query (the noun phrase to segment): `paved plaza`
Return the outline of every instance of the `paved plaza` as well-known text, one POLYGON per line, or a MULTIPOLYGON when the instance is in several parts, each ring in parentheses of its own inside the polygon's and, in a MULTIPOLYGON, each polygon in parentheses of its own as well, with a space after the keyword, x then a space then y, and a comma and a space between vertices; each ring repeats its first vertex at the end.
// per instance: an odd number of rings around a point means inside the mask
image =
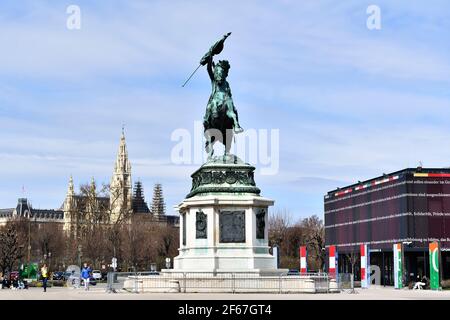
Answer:
POLYGON ((32 300, 36 299, 43 300, 331 300, 335 299, 344 300, 429 300, 437 299, 442 300, 450 300, 450 290, 439 291, 421 290, 423 291, 403 290, 396 290, 391 287, 387 288, 383 287, 367 289, 368 290, 356 289, 356 293, 345 292, 330 294, 255 294, 199 293, 138 293, 140 294, 126 292, 118 293, 106 293, 104 287, 97 287, 85 292, 83 289, 63 288, 49 288, 45 294, 41 288, 31 288, 27 290, 0 290, 0 300, 32 300))

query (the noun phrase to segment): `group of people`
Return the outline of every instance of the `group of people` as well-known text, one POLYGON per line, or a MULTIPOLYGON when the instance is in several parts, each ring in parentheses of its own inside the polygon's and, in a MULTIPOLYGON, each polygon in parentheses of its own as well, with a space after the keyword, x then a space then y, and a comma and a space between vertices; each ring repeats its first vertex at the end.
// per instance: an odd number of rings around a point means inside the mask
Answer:
MULTIPOLYGON (((3 289, 7 288, 8 289, 27 289, 28 287, 27 282, 20 278, 20 274, 18 272, 17 276, 13 276, 10 274, 5 275, 1 274, 0 275, 1 288, 3 289)), ((90 266, 85 262, 81 270, 81 279, 83 283, 85 290, 89 290, 90 279, 92 275, 92 270, 90 266)), ((39 278, 42 282, 43 291, 47 293, 48 281, 50 276, 49 269, 45 262, 40 269, 40 276, 39 278)))
MULTIPOLYGON (((83 282, 84 287, 86 291, 89 290, 90 279, 92 275, 92 268, 85 262, 81 270, 81 279, 83 282)), ((46 292, 47 287, 47 283, 49 276, 48 268, 46 264, 44 264, 41 269, 41 276, 43 284, 44 292, 46 292)), ((73 270, 72 272, 72 276, 73 276, 75 272, 73 270)))
POLYGON ((18 276, 11 276, 11 274, 5 276, 2 274, 0 274, 0 277, 1 289, 14 289, 12 290, 19 289, 28 289, 27 282, 22 279, 18 276))

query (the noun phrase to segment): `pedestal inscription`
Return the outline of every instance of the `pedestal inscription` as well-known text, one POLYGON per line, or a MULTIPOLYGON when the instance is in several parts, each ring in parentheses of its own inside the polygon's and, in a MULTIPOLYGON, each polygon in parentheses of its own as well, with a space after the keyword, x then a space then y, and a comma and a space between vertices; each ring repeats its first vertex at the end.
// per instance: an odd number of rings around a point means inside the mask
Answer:
POLYGON ((219 219, 220 235, 220 243, 245 243, 245 211, 221 211, 219 219))

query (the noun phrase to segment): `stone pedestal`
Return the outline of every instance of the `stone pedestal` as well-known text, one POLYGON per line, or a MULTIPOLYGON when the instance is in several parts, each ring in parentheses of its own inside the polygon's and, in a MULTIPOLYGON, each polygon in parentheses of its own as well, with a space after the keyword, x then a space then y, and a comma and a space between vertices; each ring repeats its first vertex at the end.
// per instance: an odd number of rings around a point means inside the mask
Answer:
POLYGON ((217 158, 206 163, 192 175, 193 182, 191 191, 183 202, 176 207, 180 214, 180 243, 179 254, 174 260, 174 272, 248 272, 261 274, 278 274, 286 271, 277 269, 276 258, 269 253, 268 238, 268 207, 273 205, 275 201, 259 196, 260 192, 254 181, 254 167, 244 163, 232 155, 232 159, 217 158))

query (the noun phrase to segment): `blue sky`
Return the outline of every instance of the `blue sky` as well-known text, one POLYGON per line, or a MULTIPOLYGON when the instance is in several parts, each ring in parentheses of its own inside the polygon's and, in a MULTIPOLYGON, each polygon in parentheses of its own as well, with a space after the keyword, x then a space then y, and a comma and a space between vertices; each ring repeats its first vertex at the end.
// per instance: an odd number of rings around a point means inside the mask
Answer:
POLYGON ((228 59, 231 64, 229 80, 242 125, 246 128, 280 129, 280 170, 276 176, 255 176, 264 196, 276 199, 276 209, 287 209, 297 218, 323 213, 323 194, 334 188, 406 167, 417 166, 420 160, 427 167, 450 167, 450 40, 450 11, 446 1, 178 1, 2 1, 0 5, 0 142, 0 208, 13 207, 23 188, 35 207, 59 208, 64 198, 70 173, 77 185, 89 181, 92 175, 100 182, 109 182, 117 150, 122 124, 126 123, 126 133, 134 180, 140 178, 146 189, 146 197, 150 202, 154 182, 163 183, 169 213, 173 213, 172 207, 183 199, 190 189, 190 175, 196 167, 172 164, 170 157, 172 147, 171 133, 178 128, 192 129, 194 121, 201 121, 211 86, 205 71, 201 69, 185 89, 180 86, 213 42, 226 32, 233 31, 220 57, 228 59), (81 30, 66 29, 66 9, 71 3, 81 7, 81 30), (381 7, 381 30, 368 30, 366 9, 371 3, 381 7))

